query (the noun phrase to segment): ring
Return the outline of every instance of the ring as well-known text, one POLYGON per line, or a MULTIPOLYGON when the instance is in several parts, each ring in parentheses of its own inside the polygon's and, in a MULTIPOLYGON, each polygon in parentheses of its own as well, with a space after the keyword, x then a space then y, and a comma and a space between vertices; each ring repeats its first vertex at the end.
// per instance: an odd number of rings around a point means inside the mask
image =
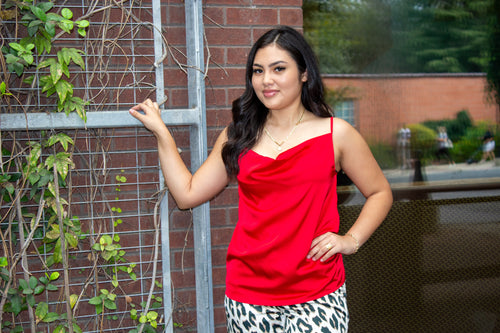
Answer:
POLYGON ((327 243, 325 247, 328 251, 329 250, 332 248, 332 244, 331 243, 327 243))

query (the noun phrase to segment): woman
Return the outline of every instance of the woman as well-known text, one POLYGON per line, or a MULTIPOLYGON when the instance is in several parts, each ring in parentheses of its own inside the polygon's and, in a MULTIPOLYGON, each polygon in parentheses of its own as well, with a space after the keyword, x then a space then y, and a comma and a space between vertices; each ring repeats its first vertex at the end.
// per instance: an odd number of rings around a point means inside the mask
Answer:
POLYGON ((233 121, 220 135, 210 155, 200 168, 192 175, 181 160, 171 135, 161 120, 158 105, 148 100, 131 109, 131 114, 142 122, 157 137, 160 160, 167 185, 180 208, 194 207, 212 198, 226 186, 232 177, 236 177, 239 188, 239 219, 228 249, 225 304, 228 332, 346 332, 349 318, 346 302, 342 256, 353 254, 364 244, 384 219, 392 203, 391 189, 366 143, 355 129, 343 120, 332 117, 330 109, 323 99, 323 86, 314 54, 301 34, 289 27, 280 27, 269 31, 258 40, 249 53, 246 71, 246 89, 242 96, 233 103, 233 121), (342 168, 366 198, 366 202, 358 218, 346 235, 339 235, 339 218, 337 208, 336 175, 342 168))

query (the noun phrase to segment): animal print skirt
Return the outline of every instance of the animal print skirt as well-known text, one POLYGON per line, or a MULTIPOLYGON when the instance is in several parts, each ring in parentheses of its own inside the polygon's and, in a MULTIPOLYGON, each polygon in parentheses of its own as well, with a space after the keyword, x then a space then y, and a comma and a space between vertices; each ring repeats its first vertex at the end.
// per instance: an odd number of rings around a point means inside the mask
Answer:
POLYGON ((315 300, 304 303, 285 306, 261 306, 248 304, 235 301, 225 297, 225 307, 228 333, 344 333, 348 331, 349 315, 346 300, 346 288, 344 283, 337 291, 315 300))

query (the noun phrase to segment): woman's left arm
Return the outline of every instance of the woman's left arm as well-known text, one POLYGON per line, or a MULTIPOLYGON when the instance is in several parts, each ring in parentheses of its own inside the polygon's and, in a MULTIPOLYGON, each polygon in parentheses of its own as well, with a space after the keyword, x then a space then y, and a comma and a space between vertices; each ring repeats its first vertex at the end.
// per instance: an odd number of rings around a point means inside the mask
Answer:
POLYGON ((326 233, 314 239, 308 257, 314 260, 321 259, 323 261, 327 260, 336 253, 353 254, 364 244, 384 220, 390 209, 393 201, 391 188, 388 182, 365 141, 359 133, 351 125, 339 118, 334 118, 333 133, 333 139, 337 171, 342 169, 353 182, 366 199, 365 203, 356 221, 345 235, 339 235, 332 233, 326 233))

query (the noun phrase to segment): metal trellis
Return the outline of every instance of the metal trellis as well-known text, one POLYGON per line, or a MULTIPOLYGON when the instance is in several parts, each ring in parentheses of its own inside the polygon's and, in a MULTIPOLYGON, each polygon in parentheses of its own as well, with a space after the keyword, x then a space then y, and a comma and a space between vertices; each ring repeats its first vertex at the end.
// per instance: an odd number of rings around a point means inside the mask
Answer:
MULTIPOLYGON (((185 125, 190 126, 191 167, 195 171, 207 157, 206 113, 204 79, 204 60, 202 4, 202 0, 187 0, 185 4, 186 32, 186 41, 188 64, 188 93, 189 105, 187 109, 162 110, 162 119, 168 125, 185 125)), ((100 111, 87 113, 87 122, 85 123, 74 113, 68 116, 60 113, 54 113, 0 114, 0 129, 3 131, 57 129, 82 129, 105 128, 139 127, 143 125, 127 113, 126 109, 116 111, 100 111)), ((197 320, 198 332, 214 332, 214 327, 212 274, 209 203, 193 208, 196 288, 197 320)), ((172 314, 172 301, 169 242, 168 197, 164 196, 160 206, 162 253, 164 308, 166 314, 172 314)), ((161 0, 154 0, 152 4, 153 12, 156 89, 156 96, 159 101, 164 100, 164 84, 162 60, 165 52, 162 34, 161 0)), ((165 332, 173 332, 173 325, 172 320, 168 320, 165 332)))

